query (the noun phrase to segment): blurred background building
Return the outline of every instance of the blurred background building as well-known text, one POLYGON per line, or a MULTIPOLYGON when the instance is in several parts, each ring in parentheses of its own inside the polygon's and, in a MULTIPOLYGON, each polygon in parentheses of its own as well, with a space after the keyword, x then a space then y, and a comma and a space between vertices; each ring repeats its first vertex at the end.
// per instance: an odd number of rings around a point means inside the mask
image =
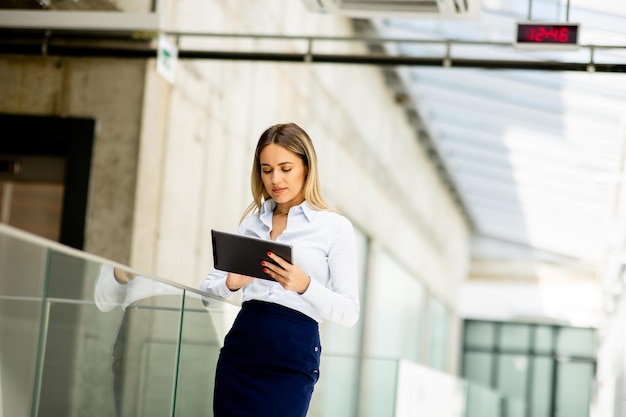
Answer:
POLYGON ((626 417, 624 370, 626 230, 624 152, 626 101, 626 6, 619 1, 491 0, 376 1, 326 0, 0 0, 0 233, 0 416, 110 416, 114 413, 108 361, 122 308, 105 314, 95 306, 94 294, 101 267, 116 265, 173 287, 173 299, 148 302, 124 349, 137 353, 126 371, 125 415, 208 416, 210 412, 212 363, 236 305, 213 300, 205 307, 194 290, 212 266, 211 229, 234 231, 250 200, 249 177, 254 147, 261 132, 271 124, 293 121, 309 131, 318 151, 323 192, 356 227, 359 244, 362 316, 357 327, 348 330, 323 323, 324 361, 310 416, 626 417), (548 30, 544 38, 518 39, 518 24, 526 21, 548 30), (563 29, 578 39, 544 42, 563 29))

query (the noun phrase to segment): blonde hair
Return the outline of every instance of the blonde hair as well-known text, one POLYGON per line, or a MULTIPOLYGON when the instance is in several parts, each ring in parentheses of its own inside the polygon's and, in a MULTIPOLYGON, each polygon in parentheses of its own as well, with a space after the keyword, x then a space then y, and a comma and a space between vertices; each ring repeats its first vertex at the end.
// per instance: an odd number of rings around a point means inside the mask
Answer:
POLYGON ((264 201, 269 198, 261 177, 260 153, 268 144, 276 144, 282 146, 300 157, 305 165, 307 172, 303 188, 304 199, 314 208, 321 210, 328 210, 329 208, 321 193, 317 164, 317 156, 312 142, 308 134, 299 126, 293 123, 273 125, 264 131, 260 137, 255 151, 251 175, 251 189, 253 197, 253 201, 247 208, 242 216, 242 220, 251 213, 259 212, 264 201))

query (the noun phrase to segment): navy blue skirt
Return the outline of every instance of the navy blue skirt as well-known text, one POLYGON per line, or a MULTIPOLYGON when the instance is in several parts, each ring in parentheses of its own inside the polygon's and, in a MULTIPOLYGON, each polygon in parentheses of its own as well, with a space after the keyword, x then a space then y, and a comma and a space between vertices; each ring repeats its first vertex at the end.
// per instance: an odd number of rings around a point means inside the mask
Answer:
POLYGON ((258 301, 247 301, 243 305, 231 329, 227 334, 217 362, 213 409, 215 417, 305 417, 307 412, 315 384, 318 380, 321 350, 319 335, 318 324, 315 320, 299 312, 277 304, 258 301))

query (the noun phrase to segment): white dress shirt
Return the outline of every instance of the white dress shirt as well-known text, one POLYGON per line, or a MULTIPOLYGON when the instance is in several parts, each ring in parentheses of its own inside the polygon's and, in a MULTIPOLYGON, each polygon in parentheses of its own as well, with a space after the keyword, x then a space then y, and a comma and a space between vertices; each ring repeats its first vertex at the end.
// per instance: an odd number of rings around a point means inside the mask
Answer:
MULTIPOLYGON (((357 283, 357 263, 355 234, 352 225, 348 219, 337 213, 325 210, 315 210, 306 201, 290 209, 285 230, 277 237, 276 242, 293 245, 293 260, 311 279, 309 286, 303 294, 284 289, 279 283, 263 279, 257 279, 243 288, 243 302, 250 300, 258 300, 280 304, 300 312, 319 322, 330 320, 349 327, 357 322, 359 315, 359 303, 357 283)), ((273 212, 276 205, 275 200, 267 199, 259 212, 246 217, 239 226, 238 233, 244 235, 270 240, 273 212)), ((227 272, 215 269, 202 282, 200 289, 217 296, 226 298, 235 293, 226 286, 227 272)))

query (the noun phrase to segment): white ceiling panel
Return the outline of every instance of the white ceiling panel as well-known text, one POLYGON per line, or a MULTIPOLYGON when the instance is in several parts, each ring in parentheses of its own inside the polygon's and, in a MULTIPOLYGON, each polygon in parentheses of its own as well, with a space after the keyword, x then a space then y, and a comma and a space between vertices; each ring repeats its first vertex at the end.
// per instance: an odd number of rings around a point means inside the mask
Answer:
MULTIPOLYGON (((606 232, 614 220, 612 216, 620 182, 626 133, 626 74, 453 68, 403 67, 397 70, 422 118, 434 145, 476 227, 475 234, 589 261, 599 261, 606 246, 606 232)), ((382 36, 434 40, 456 40, 495 43, 491 46, 463 46, 462 55, 490 59, 588 61, 589 50, 528 52, 503 47, 495 42, 513 42, 516 21, 528 20, 529 3, 525 2, 498 0, 482 0, 483 16, 477 21, 380 20, 375 23, 382 36)), ((581 25, 581 43, 626 46, 626 6, 621 2, 572 1, 568 11, 565 4, 546 0, 532 2, 532 19, 564 22, 566 18, 581 25)), ((441 45, 404 44, 399 48, 404 54, 412 56, 441 56, 441 45)), ((626 62, 626 49, 614 49, 595 56, 597 62, 626 62)), ((460 49, 455 46, 450 51, 454 58, 460 49)))

